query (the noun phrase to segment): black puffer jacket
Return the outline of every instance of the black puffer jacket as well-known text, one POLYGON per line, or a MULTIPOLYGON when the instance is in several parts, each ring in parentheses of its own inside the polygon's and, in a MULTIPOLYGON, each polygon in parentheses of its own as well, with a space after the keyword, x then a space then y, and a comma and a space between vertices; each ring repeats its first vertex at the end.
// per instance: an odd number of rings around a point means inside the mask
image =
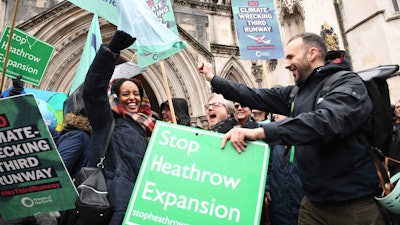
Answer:
MULTIPOLYGON (((266 137, 265 141, 270 144, 295 145, 297 150, 296 155, 300 169, 303 186, 305 193, 312 202, 340 202, 374 194, 378 183, 377 175, 367 149, 361 142, 357 136, 360 131, 370 133, 371 128, 372 104, 362 80, 357 74, 350 74, 343 76, 331 85, 331 89, 323 100, 317 98, 325 81, 333 74, 340 70, 352 70, 346 59, 344 51, 330 53, 330 56, 336 56, 336 60, 330 60, 323 66, 315 69, 303 83, 299 85, 299 90, 294 102, 294 110, 291 118, 282 121, 265 124, 263 126, 266 137)), ((289 95, 294 86, 289 86, 281 88, 261 89, 253 89, 215 76, 211 83, 215 91, 224 95, 227 99, 245 104, 252 108, 283 115, 290 116, 289 95)))

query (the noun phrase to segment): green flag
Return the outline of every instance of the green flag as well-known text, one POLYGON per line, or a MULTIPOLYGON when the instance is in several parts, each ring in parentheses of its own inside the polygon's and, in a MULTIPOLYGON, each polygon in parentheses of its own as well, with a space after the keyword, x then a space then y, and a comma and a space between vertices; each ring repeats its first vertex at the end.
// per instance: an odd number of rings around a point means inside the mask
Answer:
POLYGON ((69 1, 82 8, 96 14, 101 17, 118 26, 118 29, 124 31, 132 36, 137 38, 136 42, 130 48, 135 49, 137 55, 139 67, 145 67, 168 57, 180 51, 186 47, 186 42, 179 40, 178 36, 164 25, 160 21, 144 0, 118 0, 112 1, 94 0, 90 1, 74 0, 69 0, 69 1))
POLYGON ((75 74, 75 75, 69 94, 70 95, 75 91, 80 84, 82 84, 86 76, 88 70, 99 48, 102 43, 102 41, 100 29, 97 15, 94 15, 92 21, 87 37, 86 41, 81 57, 79 65, 75 74))

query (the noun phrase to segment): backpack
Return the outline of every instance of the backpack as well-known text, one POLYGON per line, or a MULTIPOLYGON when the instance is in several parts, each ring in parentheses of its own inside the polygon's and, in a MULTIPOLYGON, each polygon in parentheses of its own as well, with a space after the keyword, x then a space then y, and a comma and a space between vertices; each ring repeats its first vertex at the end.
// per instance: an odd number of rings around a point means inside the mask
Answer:
MULTIPOLYGON (((372 117, 372 136, 368 139, 361 133, 359 133, 359 137, 363 142, 369 148, 369 152, 374 162, 382 189, 385 195, 389 195, 394 187, 394 186, 390 180, 389 161, 400 163, 399 153, 398 152, 399 132, 395 132, 393 122, 393 112, 390 101, 388 85, 386 79, 399 70, 399 65, 385 65, 369 69, 357 72, 357 73, 362 79, 367 89, 370 98, 373 104, 372 117)), ((325 97, 328 93, 332 84, 342 76, 349 73, 354 73, 350 71, 338 71, 326 80, 320 92, 319 97, 325 97)), ((292 90, 289 97, 289 107, 293 101, 298 89, 297 85, 292 90)))

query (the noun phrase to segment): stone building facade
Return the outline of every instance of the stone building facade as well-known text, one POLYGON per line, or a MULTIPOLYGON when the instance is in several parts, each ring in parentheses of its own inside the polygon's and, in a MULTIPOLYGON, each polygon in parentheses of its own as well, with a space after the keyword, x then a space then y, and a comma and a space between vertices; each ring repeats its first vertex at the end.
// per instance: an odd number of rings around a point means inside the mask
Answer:
MULTIPOLYGON (((292 84, 293 79, 289 72, 284 69, 284 59, 267 60, 263 71, 262 62, 257 60, 242 60, 240 56, 230 0, 172 0, 180 39, 187 41, 187 48, 163 61, 168 79, 168 83, 172 97, 180 97, 188 99, 192 123, 202 127, 207 127, 204 106, 211 91, 209 83, 197 73, 197 67, 200 62, 207 61, 214 63, 216 74, 253 87, 261 87, 292 84)), ((295 33, 307 31, 324 34, 332 49, 344 49, 349 53, 354 70, 358 71, 385 64, 399 64, 400 52, 400 23, 399 0, 370 0, 367 5, 364 0, 274 0, 283 44, 295 33)), ((56 47, 44 77, 38 88, 68 93, 85 43, 87 34, 93 15, 65 0, 33 0, 29 1, 20 1, 15 22, 16 27, 56 47)), ((158 111, 159 104, 167 99, 162 79, 160 64, 156 63, 150 66, 142 77, 154 111, 158 111)), ((16 0, 0 0, 0 33, 6 24, 10 24, 14 14, 16 0)), ((103 43, 109 42, 117 27, 101 18, 99 20, 103 43)), ((389 79, 392 103, 400 98, 399 75, 389 79)), ((124 50, 121 54, 121 62, 134 60, 134 51, 124 50)), ((5 87, 11 86, 10 78, 5 78, 5 87)))

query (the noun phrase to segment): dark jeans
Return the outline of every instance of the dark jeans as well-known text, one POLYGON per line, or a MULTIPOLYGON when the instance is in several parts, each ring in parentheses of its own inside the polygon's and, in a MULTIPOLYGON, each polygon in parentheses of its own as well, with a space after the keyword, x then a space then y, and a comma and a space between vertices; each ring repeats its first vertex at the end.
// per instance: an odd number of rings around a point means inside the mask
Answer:
POLYGON ((384 219, 376 202, 375 201, 373 195, 368 197, 363 197, 358 199, 347 201, 344 203, 320 204, 315 204, 311 203, 307 196, 302 199, 302 200, 299 212, 298 223, 300 225, 385 225, 384 219))

